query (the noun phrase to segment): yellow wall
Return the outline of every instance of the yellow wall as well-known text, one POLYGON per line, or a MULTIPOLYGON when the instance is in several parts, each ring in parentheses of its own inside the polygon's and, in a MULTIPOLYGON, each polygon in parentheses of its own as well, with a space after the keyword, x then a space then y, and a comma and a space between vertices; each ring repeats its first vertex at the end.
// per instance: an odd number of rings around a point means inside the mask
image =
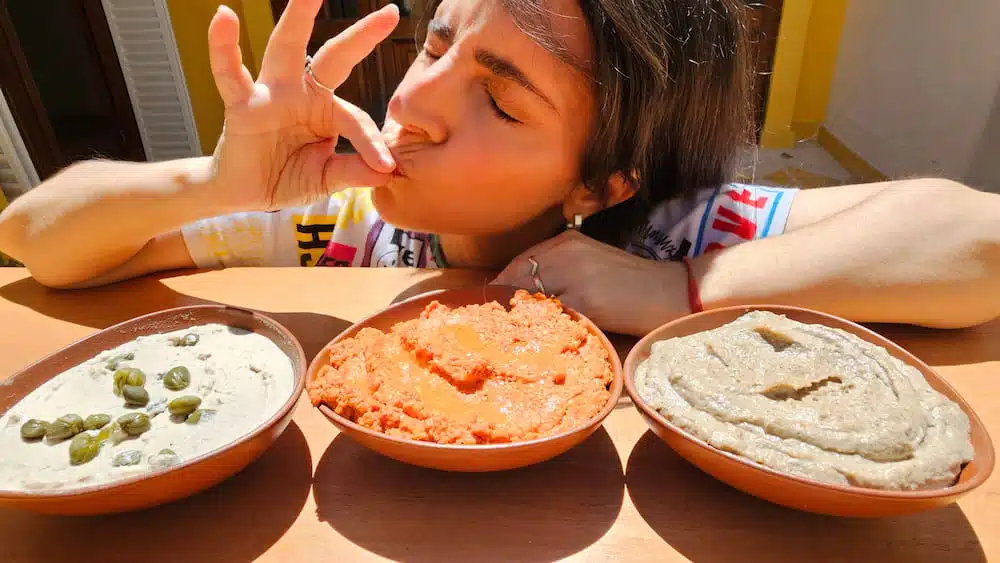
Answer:
MULTIPOLYGON (((217 10, 220 0, 166 0, 190 97, 202 149, 205 154, 211 153, 221 132, 224 116, 224 108, 216 90, 210 67, 207 40, 208 25, 217 10)), ((241 45, 244 63, 255 77, 258 72, 266 43, 273 27, 269 0, 225 0, 221 2, 234 10, 241 20, 241 45)))
POLYGON ((785 0, 768 101, 766 118, 760 144, 765 148, 789 148, 797 140, 816 136, 824 120, 831 84, 835 70, 840 41, 848 0, 785 0))
MULTIPOLYGON (((786 0, 784 4, 761 144, 765 148, 782 148, 792 146, 796 140, 815 137, 824 119, 848 0, 786 0)), ((222 128, 224 108, 215 88, 209 64, 207 41, 207 28, 220 0, 167 0, 168 7, 191 100, 203 153, 211 154, 222 128)), ((269 0, 221 0, 239 15, 241 22, 241 44, 245 63, 253 75, 257 74, 266 44, 274 25, 269 0)))

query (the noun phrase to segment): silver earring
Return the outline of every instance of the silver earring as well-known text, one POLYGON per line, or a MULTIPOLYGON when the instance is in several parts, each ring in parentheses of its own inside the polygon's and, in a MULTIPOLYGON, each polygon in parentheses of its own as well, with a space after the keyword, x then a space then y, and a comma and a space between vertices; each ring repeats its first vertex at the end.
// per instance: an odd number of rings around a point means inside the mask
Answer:
POLYGON ((567 221, 566 230, 580 230, 582 226, 583 220, 582 214, 575 214, 572 219, 567 221))

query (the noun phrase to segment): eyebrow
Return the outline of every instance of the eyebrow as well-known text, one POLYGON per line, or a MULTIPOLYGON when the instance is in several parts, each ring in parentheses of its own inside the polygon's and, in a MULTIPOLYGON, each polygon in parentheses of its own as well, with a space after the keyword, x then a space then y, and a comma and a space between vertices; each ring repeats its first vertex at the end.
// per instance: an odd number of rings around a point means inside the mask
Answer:
MULTIPOLYGON (((555 104, 533 83, 521 69, 510 60, 488 50, 479 48, 475 52, 474 57, 477 63, 499 78, 511 81, 519 85, 538 97, 552 109, 556 110, 555 104)), ((445 23, 438 20, 433 20, 428 25, 427 32, 437 36, 440 40, 450 43, 454 40, 454 29, 445 23)))

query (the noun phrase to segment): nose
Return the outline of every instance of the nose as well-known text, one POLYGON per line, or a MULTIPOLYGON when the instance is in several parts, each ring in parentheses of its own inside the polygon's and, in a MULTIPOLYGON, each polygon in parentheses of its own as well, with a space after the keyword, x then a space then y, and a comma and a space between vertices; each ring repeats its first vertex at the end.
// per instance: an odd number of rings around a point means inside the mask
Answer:
POLYGON ((412 68, 397 88, 388 105, 388 114, 401 128, 403 132, 428 143, 439 144, 447 141, 457 102, 455 98, 458 90, 454 87, 454 70, 450 70, 447 62, 443 59, 422 68, 412 68))

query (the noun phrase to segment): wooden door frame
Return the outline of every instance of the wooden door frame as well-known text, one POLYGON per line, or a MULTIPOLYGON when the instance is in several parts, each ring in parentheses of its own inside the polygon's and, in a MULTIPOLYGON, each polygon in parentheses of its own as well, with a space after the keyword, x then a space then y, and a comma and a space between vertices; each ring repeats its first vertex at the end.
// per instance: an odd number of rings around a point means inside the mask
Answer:
POLYGON ((763 8, 760 28, 761 36, 751 51, 754 76, 754 93, 757 97, 754 104, 754 124, 756 140, 759 144, 765 121, 776 52, 784 0, 757 0, 751 4, 755 8, 763 8))
POLYGON ((59 147, 45 109, 27 64, 5 3, 0 3, 0 83, 14 86, 3 89, 10 112, 19 131, 26 149, 40 178, 45 178, 59 170, 62 166, 59 147))
MULTIPOLYGON (((45 179, 69 164, 59 145, 46 109, 42 101, 5 3, 0 3, 0 82, 13 86, 4 89, 10 111, 39 178, 45 179)), ((100 0, 84 0, 81 4, 85 26, 93 40, 96 58, 101 66, 115 117, 123 127, 125 157, 141 161, 146 160, 141 136, 106 17, 100 0)))
POLYGON ((112 110, 123 129, 123 143, 126 158, 135 161, 143 161, 147 160, 142 138, 134 111, 122 68, 101 0, 83 0, 84 16, 96 49, 95 54, 102 68, 112 106, 112 110))

